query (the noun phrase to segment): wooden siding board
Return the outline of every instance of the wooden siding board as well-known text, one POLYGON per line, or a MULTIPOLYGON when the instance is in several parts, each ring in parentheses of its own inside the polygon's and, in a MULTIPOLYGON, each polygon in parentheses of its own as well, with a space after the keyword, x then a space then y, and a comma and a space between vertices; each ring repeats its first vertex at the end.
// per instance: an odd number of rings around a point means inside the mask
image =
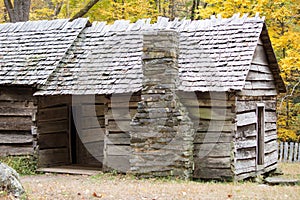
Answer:
POLYGON ((33 141, 33 137, 31 133, 29 132, 24 131, 20 132, 11 132, 13 133, 7 132, 0 132, 0 145, 7 144, 26 144, 31 143, 31 145, 33 141))

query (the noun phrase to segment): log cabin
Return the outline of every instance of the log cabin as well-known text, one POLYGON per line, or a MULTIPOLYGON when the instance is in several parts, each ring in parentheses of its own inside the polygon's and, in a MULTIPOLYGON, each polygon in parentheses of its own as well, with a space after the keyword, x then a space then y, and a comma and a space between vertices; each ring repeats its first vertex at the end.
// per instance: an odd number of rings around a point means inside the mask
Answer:
POLYGON ((38 85, 43 84, 52 72, 57 66, 64 55, 77 36, 86 25, 88 21, 87 19, 81 19, 70 22, 63 20, 43 21, 0 24, 0 139, 0 156, 15 155, 23 155, 32 154, 36 143, 35 139, 37 134, 35 125, 36 117, 36 101, 33 95, 38 85))
POLYGON ((172 176, 188 179, 192 178, 230 180, 240 180, 260 174, 267 174, 277 168, 276 97, 280 92, 286 92, 263 17, 234 16, 228 19, 211 17, 207 20, 171 20, 160 17, 156 23, 151 24, 149 20, 139 20, 134 23, 122 20, 109 25, 103 22, 96 22, 80 31, 57 65, 43 84, 39 84, 34 95, 37 106, 36 122, 38 143, 38 163, 40 168, 85 166, 92 167, 105 171, 114 170, 124 173, 132 173, 141 177, 164 176, 172 176))

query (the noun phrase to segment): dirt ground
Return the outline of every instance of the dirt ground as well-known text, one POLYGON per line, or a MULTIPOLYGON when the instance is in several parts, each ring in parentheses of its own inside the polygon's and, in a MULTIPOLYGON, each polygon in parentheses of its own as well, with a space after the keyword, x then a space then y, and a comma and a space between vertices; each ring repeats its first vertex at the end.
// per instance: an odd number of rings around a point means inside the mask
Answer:
MULTIPOLYGON (((220 200, 235 199, 291 199, 300 199, 300 185, 292 186, 271 186, 250 182, 233 183, 182 181, 178 180, 156 179, 146 179, 138 180, 132 176, 126 176, 106 174, 101 174, 94 176, 71 175, 55 174, 42 174, 44 175, 25 176, 21 177, 21 181, 25 189, 30 200, 68 200, 109 199, 116 200, 120 199, 125 200, 157 200, 182 199, 186 200, 191 199, 195 200, 206 199, 216 199, 220 200)), ((281 164, 280 167, 283 171, 289 173, 285 176, 300 178, 300 163, 296 164, 281 164)))

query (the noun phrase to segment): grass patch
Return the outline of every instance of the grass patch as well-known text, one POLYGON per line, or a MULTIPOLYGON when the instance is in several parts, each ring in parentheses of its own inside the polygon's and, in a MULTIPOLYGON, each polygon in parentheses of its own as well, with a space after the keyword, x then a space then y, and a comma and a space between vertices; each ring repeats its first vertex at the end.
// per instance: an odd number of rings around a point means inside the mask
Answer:
POLYGON ((27 156, 12 156, 0 157, 0 162, 4 163, 16 170, 21 176, 24 175, 34 175, 38 172, 36 172, 37 168, 37 160, 35 156, 29 155, 25 155, 27 156))

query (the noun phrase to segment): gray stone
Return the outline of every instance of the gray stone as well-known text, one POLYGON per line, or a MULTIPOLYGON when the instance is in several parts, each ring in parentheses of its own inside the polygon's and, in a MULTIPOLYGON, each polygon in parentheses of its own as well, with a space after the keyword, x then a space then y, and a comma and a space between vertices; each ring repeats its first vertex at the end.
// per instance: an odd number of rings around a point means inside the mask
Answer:
POLYGON ((15 170, 3 163, 0 163, 0 187, 9 193, 13 194, 15 197, 19 197, 24 194, 25 194, 25 192, 19 180, 19 176, 17 172, 15 170))

